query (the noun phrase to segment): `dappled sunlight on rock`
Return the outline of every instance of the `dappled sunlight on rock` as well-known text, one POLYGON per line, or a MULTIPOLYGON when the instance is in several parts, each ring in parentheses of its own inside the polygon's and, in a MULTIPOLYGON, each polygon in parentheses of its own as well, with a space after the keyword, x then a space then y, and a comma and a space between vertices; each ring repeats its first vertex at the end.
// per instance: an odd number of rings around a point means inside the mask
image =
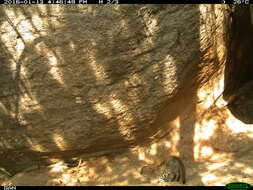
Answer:
POLYGON ((210 147, 204 146, 201 148, 201 152, 200 153, 202 158, 208 158, 212 156, 214 152, 212 148, 210 147))
POLYGON ((145 153, 144 152, 140 152, 138 158, 141 160, 145 160, 145 153))
POLYGON ((172 147, 171 142, 167 141, 166 143, 165 141, 165 147, 171 148, 172 147))
POLYGON ((195 126, 195 133, 196 135, 194 137, 195 143, 200 142, 202 140, 207 140, 211 137, 214 132, 216 128, 216 122, 214 120, 210 120, 208 121, 204 121, 200 124, 197 123, 195 126))
POLYGON ((109 108, 109 104, 96 103, 95 105, 94 103, 94 108, 97 112, 105 115, 107 119, 110 119, 113 115, 113 113, 110 107, 109 108))
POLYGON ((229 175, 229 174, 225 176, 223 174, 222 176, 208 173, 208 172, 201 174, 203 183, 205 183, 207 185, 215 185, 219 186, 222 185, 222 186, 226 185, 229 181, 233 182, 229 179, 231 179, 231 175, 229 175))
POLYGON ((246 165, 246 168, 242 169, 242 172, 246 174, 251 175, 253 174, 253 167, 247 167, 246 165))
POLYGON ((217 162, 218 160, 218 162, 227 163, 231 162, 233 160, 233 156, 232 153, 228 153, 224 152, 225 153, 221 152, 217 152, 213 154, 213 155, 208 159, 213 162, 217 162))
POLYGON ((228 127, 231 131, 231 132, 235 134, 238 133, 244 133, 250 137, 253 135, 253 124, 246 124, 234 117, 228 109, 227 111, 229 115, 230 116, 226 119, 226 123, 228 127))
POLYGON ((27 138, 27 143, 28 143, 32 146, 31 150, 36 151, 42 152, 47 151, 47 148, 43 147, 42 145, 37 143, 37 141, 32 138, 27 138))
POLYGON ((39 52, 41 54, 45 54, 48 61, 47 63, 49 68, 49 72, 56 81, 60 84, 64 86, 65 84, 64 80, 63 79, 61 70, 59 69, 59 65, 63 63, 58 63, 62 61, 60 60, 58 60, 55 54, 51 49, 47 47, 47 45, 43 43, 40 43, 36 45, 37 52, 39 52))
POLYGON ((220 168, 226 166, 224 167, 228 166, 228 163, 223 163, 225 162, 221 163, 215 163, 207 166, 207 169, 211 170, 209 171, 214 171, 220 168))
POLYGON ((53 134, 53 140, 55 141, 56 147, 57 145, 59 149, 64 150, 67 148, 66 142, 64 141, 63 137, 59 134, 53 134))
POLYGON ((58 62, 56 58, 56 56, 55 58, 52 54, 51 57, 49 54, 48 56, 49 62, 51 66, 51 69, 49 71, 53 77, 55 79, 62 85, 64 86, 64 81, 63 81, 61 76, 60 71, 57 67, 58 62))
MULTIPOLYGON (((23 39, 27 42, 34 40, 35 38, 34 33, 33 35, 34 29, 31 23, 29 22, 31 21, 25 20, 21 20, 21 21, 17 26, 18 31, 19 31, 22 36, 23 39)), ((38 24, 38 26, 42 24, 42 20, 37 17, 36 19, 35 17, 36 24, 38 24)))
POLYGON ((198 96, 200 101, 202 101, 202 105, 200 105, 204 108, 202 109, 206 109, 208 108, 213 104, 214 100, 212 96, 210 96, 209 92, 203 91, 203 90, 199 92, 198 96))
POLYGON ((207 183, 213 182, 218 179, 216 175, 212 174, 201 174, 204 176, 202 178, 203 182, 209 184, 207 183))
POLYGON ((175 61, 173 57, 169 55, 162 61, 164 62, 163 65, 164 69, 163 70, 163 79, 164 87, 165 85, 164 91, 168 93, 172 93, 173 88, 172 87, 175 83, 176 85, 176 73, 170 72, 167 71, 172 70, 176 68, 175 61), (173 84, 170 84, 171 83, 173 84))
POLYGON ((54 172, 59 172, 67 168, 66 167, 63 163, 64 162, 59 162, 53 165, 52 166, 51 171, 54 172))
MULTIPOLYGON (((104 83, 104 81, 109 79, 109 78, 106 73, 105 68, 104 70, 103 65, 97 62, 96 57, 91 51, 90 54, 90 60, 88 64, 89 64, 91 69, 95 75, 98 81, 97 80, 98 84, 103 83, 104 83)), ((86 53, 85 51, 84 53, 86 53)))
POLYGON ((111 104, 114 112, 121 112, 119 113, 124 112, 128 111, 127 110, 127 106, 123 104, 124 103, 120 100, 116 98, 118 97, 116 95, 112 95, 111 98, 111 104))
POLYGON ((67 184, 68 183, 71 181, 70 177, 72 177, 68 174, 63 174, 62 177, 62 182, 67 184))
POLYGON ((203 158, 205 157, 211 159, 223 153, 217 151, 223 150, 232 151, 243 151, 249 149, 250 145, 250 139, 253 133, 252 125, 247 125, 242 122, 234 117, 226 106, 226 102, 222 96, 222 92, 224 88, 224 78, 222 75, 218 77, 215 77, 211 80, 206 85, 199 89, 198 93, 199 103, 197 106, 197 111, 199 115, 195 125, 194 148, 194 155, 195 159, 203 158), (205 154, 205 147, 208 147, 209 153, 205 154))
POLYGON ((249 162, 246 157, 245 160, 240 159, 236 160, 235 159, 231 153, 227 153, 227 154, 220 155, 214 159, 214 157, 212 157, 211 161, 212 162, 208 161, 205 163, 206 169, 209 171, 203 172, 199 172, 202 177, 203 182, 207 184, 218 185, 224 185, 230 182, 237 181, 243 181, 248 183, 252 183, 252 179, 253 175, 252 170, 253 168, 248 166, 249 162))
POLYGON ((152 144, 151 147, 150 154, 152 155, 156 155, 157 153, 157 144, 155 143, 156 144, 152 144))

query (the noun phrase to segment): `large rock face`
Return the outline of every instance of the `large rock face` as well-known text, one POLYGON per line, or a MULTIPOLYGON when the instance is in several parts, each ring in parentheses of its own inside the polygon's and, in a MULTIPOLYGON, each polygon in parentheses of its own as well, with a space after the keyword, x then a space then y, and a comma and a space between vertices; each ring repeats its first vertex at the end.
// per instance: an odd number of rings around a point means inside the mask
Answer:
MULTIPOLYGON (((184 94, 187 89, 196 89, 207 81, 215 74, 221 73, 226 59, 226 45, 229 39, 228 32, 231 19, 226 6, 214 5, 124 5, 105 6, 91 5, 55 6, 34 5, 29 7, 19 6, 7 6, 0 9, 1 16, 0 20, 1 32, 0 50, 1 64, 0 74, 1 78, 0 95, 0 131, 1 135, 0 150, 6 158, 17 160, 18 152, 29 155, 29 159, 44 156, 64 156, 78 153, 110 152, 142 143, 150 137, 161 136, 171 129, 162 127, 163 121, 177 115, 177 110, 170 109, 166 118, 159 115, 169 102, 176 102, 178 93, 184 94), (15 156, 11 155, 15 149, 15 156)), ((181 110, 186 109, 188 105, 182 105, 181 110)), ((191 94, 196 93, 191 90, 191 94)))

